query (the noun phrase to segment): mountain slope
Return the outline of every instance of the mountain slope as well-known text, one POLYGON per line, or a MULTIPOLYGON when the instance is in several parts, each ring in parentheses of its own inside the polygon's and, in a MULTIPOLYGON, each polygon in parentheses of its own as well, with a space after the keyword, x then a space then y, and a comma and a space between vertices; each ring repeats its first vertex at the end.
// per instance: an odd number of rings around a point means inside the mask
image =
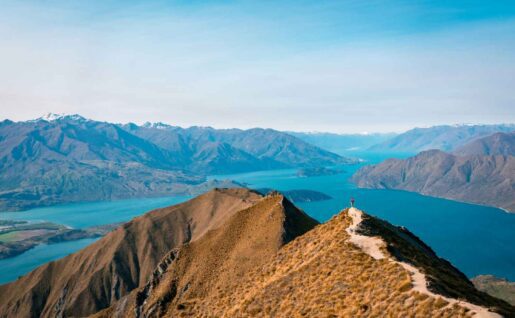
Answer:
POLYGON ((14 282, 0 287, 0 316, 17 317, 50 317, 85 316, 105 307, 93 316, 100 317, 150 317, 205 316, 226 317, 285 316, 409 316, 470 317, 475 312, 477 317, 498 317, 492 310, 507 316, 515 309, 508 304, 478 291, 466 277, 446 261, 437 257, 433 251, 410 232, 369 216, 356 209, 348 209, 321 225, 299 210, 277 192, 264 197, 245 189, 214 190, 183 204, 151 212, 130 222, 82 251, 43 266, 14 282))
POLYGON ((383 189, 398 189, 417 192, 427 195, 499 207, 510 211, 515 212, 515 156, 457 156, 437 150, 423 151, 415 156, 404 160, 390 159, 376 165, 366 166, 360 169, 353 175, 352 179, 359 187, 383 189))
POLYGON ((372 146, 394 138, 398 134, 392 133, 383 133, 361 134, 342 134, 318 132, 287 132, 290 134, 309 143, 338 154, 345 153, 351 154, 354 151, 362 151, 372 146))
POLYGON ((204 306, 204 301, 219 293, 229 293, 248 272, 263 265, 273 257, 283 245, 314 227, 318 223, 296 208, 280 194, 273 194, 264 198, 251 207, 238 212, 220 227, 207 233, 203 238, 172 251, 163 260, 147 285, 119 302, 112 308, 105 311, 102 315, 126 317, 134 314, 144 316, 164 316, 172 307, 172 316, 178 315, 185 310, 189 311, 198 306, 204 306))
POLYGON ((462 156, 473 155, 494 155, 515 156, 515 131, 510 133, 498 133, 482 138, 473 141, 465 145, 460 147, 453 152, 454 154, 462 156))
POLYGON ((39 120, 13 123, 15 122, 5 121, 0 125, 0 133, 2 145, 0 149, 0 158, 3 165, 11 163, 44 160, 49 161, 63 159, 79 161, 108 161, 118 163, 137 162, 152 168, 167 169, 174 167, 182 163, 180 158, 148 141, 133 135, 113 124, 89 120, 75 116, 65 116, 51 121, 39 120))
POLYGON ((477 289, 498 298, 506 301, 515 307, 515 282, 511 282, 505 279, 500 278, 490 275, 480 275, 473 278, 472 281, 477 289))
POLYGON ((133 124, 121 125, 89 120, 77 115, 52 115, 44 118, 22 122, 14 122, 7 120, 0 122, 0 210, 18 210, 67 202, 88 201, 198 193, 210 186, 235 186, 235 183, 213 181, 208 183, 205 175, 230 173, 301 166, 314 166, 350 162, 338 155, 325 151, 279 131, 259 129, 245 130, 234 129, 218 130, 211 128, 193 127, 185 129, 162 124, 138 126, 133 124))
POLYGON ((418 152, 431 149, 437 149, 445 151, 451 151, 473 140, 499 132, 510 132, 515 131, 515 124, 501 124, 499 125, 459 125, 451 126, 449 125, 435 126, 427 128, 417 128, 410 130, 382 143, 371 147, 370 150, 376 151, 417 153, 418 152))
POLYGON ((223 226, 195 242, 172 251, 163 259, 146 286, 120 300, 112 307, 98 313, 94 317, 248 317, 265 316, 294 317, 298 316, 321 317, 391 316, 396 317, 470 317, 475 312, 477 317, 500 317, 487 309, 489 308, 507 316, 515 309, 508 304, 476 290, 464 275, 446 261, 437 257, 432 250, 406 229, 395 227, 355 209, 345 210, 325 224, 320 225, 303 234, 312 224, 301 214, 292 209, 282 217, 280 211, 288 211, 283 196, 268 196, 249 209, 237 213, 223 226), (291 231, 293 240, 289 244, 282 234, 288 229, 300 229, 291 231), (301 227, 283 221, 304 220, 301 227))
POLYGON ((27 317, 82 316, 90 314, 108 306, 134 289, 145 284, 158 263, 170 250, 201 237, 210 229, 218 226, 235 213, 250 206, 262 197, 246 189, 232 189, 230 190, 214 190, 182 204, 153 211, 131 221, 79 252, 42 266, 14 282, 0 287, 0 317, 27 317))
POLYGON ((182 159, 148 141, 128 133, 116 125, 88 120, 78 116, 64 116, 51 121, 41 120, 14 123, 10 121, 3 121, 0 125, 0 210, 16 210, 65 202, 104 200, 148 196, 183 194, 193 190, 192 186, 201 184, 206 178, 177 169, 182 165, 182 159))
POLYGON ((183 128, 161 124, 148 124, 141 126, 129 124, 121 126, 131 133, 148 140, 167 150, 184 152, 197 159, 193 162, 195 169, 203 171, 220 173, 232 170, 245 171, 264 169, 271 169, 291 167, 331 165, 339 163, 351 163, 352 161, 314 146, 288 134, 274 130, 257 128, 245 130, 237 129, 216 129, 209 127, 197 127, 183 128), (219 155, 206 157, 202 152, 228 154, 228 156, 219 155))

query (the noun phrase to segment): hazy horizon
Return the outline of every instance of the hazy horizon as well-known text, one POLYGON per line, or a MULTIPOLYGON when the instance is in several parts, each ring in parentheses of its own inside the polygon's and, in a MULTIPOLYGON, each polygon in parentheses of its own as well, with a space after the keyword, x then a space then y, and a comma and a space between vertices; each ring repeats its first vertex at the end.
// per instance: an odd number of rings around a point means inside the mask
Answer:
POLYGON ((284 1, 280 2, 222 1, 70 1, 0 1, 0 69, 0 118, 23 120, 36 118, 45 113, 78 113, 86 117, 109 122, 164 122, 179 126, 212 126, 218 128, 241 128, 262 127, 290 131, 313 131, 343 133, 382 132, 402 132, 414 127, 464 123, 492 124, 515 121, 513 88, 515 84, 515 7, 514 2, 451 1, 435 0, 416 3, 401 1, 284 1))
POLYGON ((488 125, 515 125, 515 123, 506 122, 502 122, 490 124, 482 123, 444 123, 435 125, 421 126, 417 126, 406 129, 408 130, 392 131, 384 131, 386 132, 374 131, 351 132, 339 131, 295 130, 287 130, 278 128, 257 126, 249 127, 237 127, 233 126, 225 127, 220 127, 216 125, 196 125, 184 126, 162 121, 153 122, 144 120, 123 122, 117 121, 112 121, 86 117, 81 114, 61 113, 58 114, 54 113, 46 113, 46 114, 32 118, 18 120, 14 120, 10 118, 6 118, 0 119, 0 121, 4 120, 23 121, 28 121, 40 119, 46 119, 43 117, 52 116, 72 116, 76 115, 86 118, 84 119, 104 122, 108 122, 118 124, 136 124, 140 126, 147 124, 162 124, 184 128, 197 127, 208 127, 216 129, 242 129, 242 130, 255 128, 272 129, 285 132, 303 133, 324 134, 353 135, 396 134, 399 134, 415 128, 428 128, 436 126, 465 126, 488 125))

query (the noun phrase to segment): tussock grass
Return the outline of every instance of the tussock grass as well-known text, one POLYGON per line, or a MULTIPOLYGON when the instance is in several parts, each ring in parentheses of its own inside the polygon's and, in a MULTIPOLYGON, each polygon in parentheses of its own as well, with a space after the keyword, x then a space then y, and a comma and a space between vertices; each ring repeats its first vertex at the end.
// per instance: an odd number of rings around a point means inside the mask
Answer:
POLYGON ((285 245, 271 261, 261 267, 252 269, 243 280, 230 287, 231 294, 214 299, 203 300, 203 305, 196 314, 202 317, 254 317, 258 316, 275 317, 470 317, 463 308, 447 306, 445 301, 412 291, 411 279, 409 273, 399 265, 387 259, 375 260, 348 241, 349 237, 345 230, 349 225, 350 219, 341 213, 326 224, 318 226, 313 230, 285 245))

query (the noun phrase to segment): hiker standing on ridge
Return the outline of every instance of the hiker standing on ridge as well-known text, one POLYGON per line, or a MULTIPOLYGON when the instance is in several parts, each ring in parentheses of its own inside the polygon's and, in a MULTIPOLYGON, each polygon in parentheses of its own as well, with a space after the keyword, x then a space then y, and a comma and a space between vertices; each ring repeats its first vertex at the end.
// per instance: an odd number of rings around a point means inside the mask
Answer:
POLYGON ((351 207, 354 207, 355 200, 352 196, 350 200, 351 207))

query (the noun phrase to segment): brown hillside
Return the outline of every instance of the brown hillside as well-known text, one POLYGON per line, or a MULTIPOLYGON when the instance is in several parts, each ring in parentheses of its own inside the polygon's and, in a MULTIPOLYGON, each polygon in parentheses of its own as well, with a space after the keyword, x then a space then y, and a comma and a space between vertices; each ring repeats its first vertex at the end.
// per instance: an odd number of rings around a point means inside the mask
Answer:
POLYGON ((515 307, 515 282, 508 281, 507 279, 500 278, 490 275, 480 275, 473 278, 472 281, 477 289, 485 292, 493 296, 506 301, 515 307))
POLYGON ((85 249, 62 259, 42 266, 14 282, 0 287, 0 317, 42 317, 83 316, 97 312, 124 296, 134 289, 146 283, 159 262, 170 250, 201 237, 208 231, 221 224, 235 213, 252 205, 262 197, 258 194, 244 189, 230 189, 226 190, 214 190, 182 204, 153 211, 135 219, 119 228, 85 249))
POLYGON ((205 301, 216 295, 228 293, 252 270, 262 266, 272 259, 283 245, 317 225, 318 223, 292 205, 289 201, 279 194, 272 194, 263 199, 255 205, 237 213, 222 226, 209 232, 199 240, 172 251, 164 258, 148 284, 110 309, 98 315, 105 317, 157 316, 176 315, 186 312, 195 313, 209 309, 205 307, 205 301))
POLYGON ((251 208, 238 212, 223 226, 207 233, 205 237, 172 251, 162 262, 147 285, 118 302, 112 307, 99 313, 94 317, 365 317, 500 317, 487 309, 499 312, 508 317, 515 311, 510 305, 476 290, 465 276, 446 261, 437 257, 432 250, 410 232, 369 216, 356 209, 344 211, 326 223, 318 226, 281 247, 287 241, 286 237, 301 233, 313 225, 281 196, 267 197, 251 208))
POLYGON ((379 189, 397 189, 416 192, 426 195, 462 201, 499 207, 511 212, 515 212, 515 156, 458 156, 437 150, 423 151, 416 156, 405 159, 389 159, 375 165, 364 166, 353 175, 352 179, 359 187, 379 189))

